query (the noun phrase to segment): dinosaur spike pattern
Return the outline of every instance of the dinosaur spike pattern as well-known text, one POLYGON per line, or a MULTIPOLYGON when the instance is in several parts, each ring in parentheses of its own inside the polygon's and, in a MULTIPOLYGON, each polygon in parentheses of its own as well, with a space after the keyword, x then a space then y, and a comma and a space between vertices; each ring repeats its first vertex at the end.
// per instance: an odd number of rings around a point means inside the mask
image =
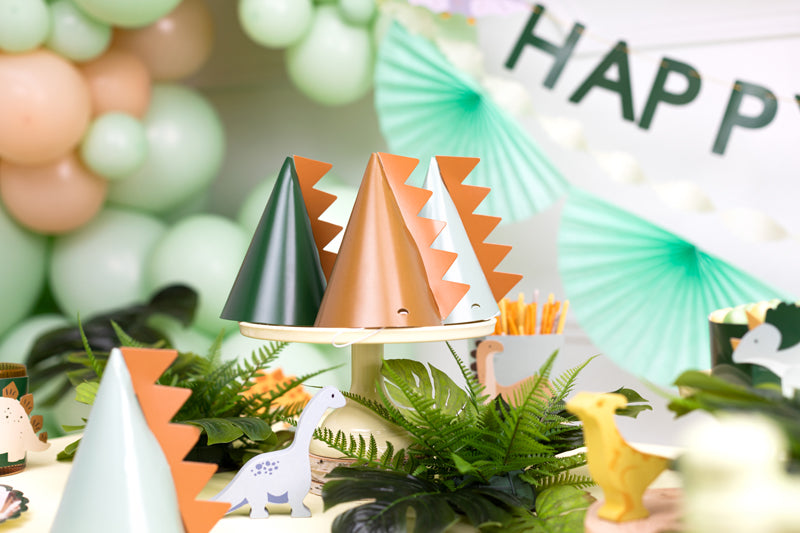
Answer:
POLYGON ((419 213, 432 195, 431 191, 410 185, 405 183, 418 162, 416 159, 381 153, 379 158, 382 168, 395 196, 406 224, 420 252, 428 280, 441 317, 446 318, 469 290, 469 285, 442 279, 456 259, 457 253, 433 248, 433 242, 445 226, 447 222, 421 217, 419 213))
POLYGON ((442 178, 458 211, 485 276, 497 301, 503 298, 521 279, 522 275, 499 272, 494 270, 511 250, 511 246, 488 243, 484 241, 499 223, 501 219, 493 216, 477 214, 473 212, 490 192, 490 188, 467 185, 462 182, 479 162, 479 158, 436 156, 442 178))
POLYGON ((327 282, 328 281, 336 259, 337 254, 323 249, 343 230, 343 227, 323 220, 319 218, 334 202, 338 198, 334 195, 320 190, 314 187, 333 165, 298 156, 294 156, 295 167, 311 225, 321 264, 327 282))
POLYGON ((204 533, 210 531, 214 525, 228 510, 228 504, 195 500, 196 496, 216 471, 215 465, 182 461, 186 454, 200 436, 199 428, 169 422, 191 393, 188 389, 155 385, 156 381, 177 356, 177 351, 134 348, 122 348, 121 350, 130 373, 133 387, 148 425, 162 447, 173 477, 184 527, 187 533, 204 533))

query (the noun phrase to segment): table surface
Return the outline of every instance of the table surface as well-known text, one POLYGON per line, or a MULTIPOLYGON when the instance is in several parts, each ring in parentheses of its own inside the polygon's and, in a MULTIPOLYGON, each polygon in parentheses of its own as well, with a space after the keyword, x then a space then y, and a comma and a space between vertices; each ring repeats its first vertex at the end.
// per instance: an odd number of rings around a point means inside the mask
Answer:
MULTIPOLYGON (((27 467, 20 473, 0 478, 0 484, 6 484, 21 492, 29 499, 28 510, 19 517, 2 524, 2 531, 46 532, 50 530, 71 468, 72 462, 57 462, 56 455, 77 436, 67 436, 53 439, 51 447, 47 451, 28 454, 27 467)), ((249 519, 249 506, 243 506, 220 520, 212 530, 213 533, 285 532, 290 531, 299 533, 329 531, 333 519, 348 507, 343 504, 323 513, 321 497, 309 494, 303 502, 312 510, 312 518, 290 518, 288 504, 271 504, 268 508, 271 514, 267 519, 249 519)), ((206 500, 223 488, 233 478, 234 472, 218 473, 211 479, 198 497, 206 500)), ((680 485, 676 472, 666 471, 658 478, 652 487, 675 487, 680 485)), ((645 446, 646 451, 672 457, 676 454, 675 448, 662 446, 645 446)), ((602 495, 598 488, 594 488, 589 491, 596 496, 602 495)))

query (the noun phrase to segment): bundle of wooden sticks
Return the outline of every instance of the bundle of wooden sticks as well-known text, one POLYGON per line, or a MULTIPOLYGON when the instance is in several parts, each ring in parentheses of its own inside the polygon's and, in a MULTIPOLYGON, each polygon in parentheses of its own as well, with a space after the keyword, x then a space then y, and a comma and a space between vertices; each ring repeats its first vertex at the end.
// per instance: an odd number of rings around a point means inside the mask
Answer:
POLYGON ((569 305, 569 300, 559 301, 554 301, 554 295, 550 293, 546 302, 542 304, 540 315, 538 311, 538 304, 536 297, 532 303, 526 303, 524 293, 519 293, 518 299, 514 301, 504 298, 499 302, 500 314, 497 319, 494 335, 523 335, 546 334, 562 334, 569 305), (539 326, 537 332, 537 316, 539 321, 539 326))

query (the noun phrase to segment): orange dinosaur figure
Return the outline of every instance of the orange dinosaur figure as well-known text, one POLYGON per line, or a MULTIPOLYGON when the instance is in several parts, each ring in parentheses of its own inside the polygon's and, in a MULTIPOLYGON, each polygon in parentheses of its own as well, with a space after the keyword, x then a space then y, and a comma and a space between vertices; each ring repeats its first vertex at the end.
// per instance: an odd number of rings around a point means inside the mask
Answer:
MULTIPOLYGON (((478 380, 485 388, 485 392, 491 398, 501 395, 511 405, 516 406, 516 391, 520 389, 523 384, 536 380, 536 376, 530 376, 516 382, 508 386, 503 386, 497 382, 494 369, 494 355, 503 352, 504 348, 501 342, 493 340, 486 340, 478 343, 475 354, 476 359, 478 380)), ((550 389, 548 385, 544 390, 545 394, 550 394, 550 389)))
POLYGON ((627 400, 623 395, 615 393, 600 393, 580 392, 567 402, 566 407, 568 411, 576 415, 582 421, 589 472, 597 484, 602 488, 605 498, 605 502, 598 511, 598 517, 611 521, 620 522, 642 519, 649 516, 649 512, 642 502, 644 491, 668 465, 670 460, 660 456, 644 453, 633 448, 626 442, 618 431, 614 417, 616 410, 627 405, 627 400))

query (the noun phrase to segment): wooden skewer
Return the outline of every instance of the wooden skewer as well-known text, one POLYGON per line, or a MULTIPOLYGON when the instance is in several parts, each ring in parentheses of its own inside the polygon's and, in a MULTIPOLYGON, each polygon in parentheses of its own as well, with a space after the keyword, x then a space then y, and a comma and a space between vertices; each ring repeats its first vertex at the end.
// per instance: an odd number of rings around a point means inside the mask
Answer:
POLYGON ((556 332, 558 334, 562 334, 564 328, 567 312, 569 308, 569 301, 568 299, 564 301, 564 305, 560 315, 556 332))

